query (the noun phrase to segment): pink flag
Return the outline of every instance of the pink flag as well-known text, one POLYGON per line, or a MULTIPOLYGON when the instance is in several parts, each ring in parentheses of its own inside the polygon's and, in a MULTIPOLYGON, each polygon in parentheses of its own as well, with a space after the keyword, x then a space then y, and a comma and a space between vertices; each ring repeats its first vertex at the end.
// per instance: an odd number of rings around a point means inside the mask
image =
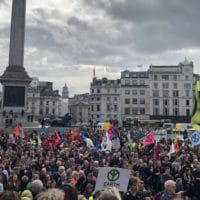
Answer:
POLYGON ((111 141, 112 138, 112 125, 108 131, 108 136, 111 141))
POLYGON ((147 146, 148 145, 154 144, 154 131, 153 130, 151 131, 147 134, 146 138, 143 142, 143 147, 147 146))

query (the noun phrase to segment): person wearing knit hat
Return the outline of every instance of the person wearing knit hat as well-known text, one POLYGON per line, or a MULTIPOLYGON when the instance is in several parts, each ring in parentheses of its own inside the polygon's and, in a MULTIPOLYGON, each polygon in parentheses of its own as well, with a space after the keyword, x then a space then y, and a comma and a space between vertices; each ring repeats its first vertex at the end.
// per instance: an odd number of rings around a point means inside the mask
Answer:
POLYGON ((33 198, 32 193, 30 190, 24 190, 21 194, 21 198, 26 197, 30 198, 30 200, 34 199, 33 198))

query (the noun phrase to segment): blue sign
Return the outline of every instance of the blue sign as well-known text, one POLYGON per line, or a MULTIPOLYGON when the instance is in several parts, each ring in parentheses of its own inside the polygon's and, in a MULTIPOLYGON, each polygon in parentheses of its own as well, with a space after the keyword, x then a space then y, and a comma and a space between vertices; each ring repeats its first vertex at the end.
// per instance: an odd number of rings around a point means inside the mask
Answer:
POLYGON ((200 144, 200 133, 196 131, 190 135, 189 138, 191 142, 194 146, 196 146, 200 144))

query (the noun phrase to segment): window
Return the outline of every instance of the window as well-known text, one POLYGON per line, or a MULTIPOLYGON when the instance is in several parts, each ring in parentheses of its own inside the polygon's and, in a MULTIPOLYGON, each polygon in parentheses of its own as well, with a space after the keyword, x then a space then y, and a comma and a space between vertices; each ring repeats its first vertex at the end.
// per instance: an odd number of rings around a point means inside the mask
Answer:
POLYGON ((174 116, 178 116, 179 114, 179 109, 178 108, 174 108, 173 110, 173 114, 174 116))
POLYGON ((169 105, 169 100, 168 99, 164 99, 163 102, 164 107, 165 106, 169 105))
POLYGON ((49 105, 49 101, 46 101, 46 106, 48 106, 49 105))
POLYGON ((130 85, 130 80, 125 80, 125 85, 130 85))
POLYGON ((133 95, 137 95, 137 90, 133 90, 132 93, 133 95))
POLYGON ((140 114, 145 114, 145 108, 140 108, 140 114))
POLYGON ((189 80, 189 76, 187 74, 185 77, 185 80, 189 80))
POLYGON ((46 111, 46 115, 50 114, 49 113, 49 108, 47 106, 46 111))
POLYGON ((94 111, 94 107, 95 106, 91 105, 91 111, 94 111))
POLYGON ((189 83, 184 83, 184 89, 191 89, 191 84, 189 83))
POLYGON ((125 114, 128 115, 130 114, 130 108, 125 108, 125 114))
POLYGON ((138 99, 134 98, 133 97, 132 104, 137 104, 137 100, 138 99))
POLYGON ((145 85, 145 80, 140 80, 140 85, 145 85))
POLYGON ((111 111, 111 109, 110 106, 111 108, 110 104, 107 104, 107 112, 111 111))
POLYGON ((189 116, 190 116, 190 110, 188 109, 186 109, 186 115, 189 116))
POLYGON ((114 105, 114 111, 118 111, 118 106, 116 105, 114 105))
POLYGON ((173 80, 177 80, 177 75, 173 75, 173 80))
POLYGON ((153 99, 153 105, 158 106, 159 104, 159 99, 153 99))
POLYGON ((167 90, 163 90, 163 97, 169 97, 169 91, 167 90))
POLYGON ((169 115, 169 108, 168 107, 164 107, 163 110, 163 115, 169 115))
POLYGON ((178 85, 176 82, 174 83, 173 84, 173 88, 176 89, 177 89, 178 85))
POLYGON ((53 100, 52 105, 55 106, 55 101, 54 102, 53 100))
POLYGON ((107 101, 110 101, 110 97, 107 97, 107 101))
POLYGON ((173 105, 178 106, 179 104, 179 103, 178 99, 173 99, 173 105))
POLYGON ((114 97, 114 101, 117 101, 117 97, 114 97))
POLYGON ((140 99, 140 104, 145 104, 145 99, 140 99))
POLYGON ((163 84, 163 89, 168 89, 169 87, 169 83, 165 82, 163 84))
POLYGON ((132 83, 132 85, 137 85, 137 80, 133 80, 132 83))
POLYGON ((189 106, 190 104, 190 100, 186 100, 186 106, 189 106))
POLYGON ((190 90, 185 90, 185 96, 190 96, 190 90))
POLYGON ((91 89, 91 93, 94 93, 94 89, 91 89))
POLYGON ((107 88, 107 93, 110 93, 110 88, 107 88))
POLYGON ((140 90, 140 95, 145 95, 145 90, 140 90))
POLYGON ((126 98, 125 100, 125 104, 130 104, 130 99, 126 98))
POLYGON ((129 78, 127 77, 129 77, 129 73, 127 72, 126 71, 125 77, 129 78))
POLYGON ((100 97, 97 97, 97 101, 100 101, 100 97))
POLYGON ((97 89, 97 93, 100 93, 102 91, 99 89, 97 89))
POLYGON ((154 83, 154 89, 157 89, 158 87, 158 83, 154 83))
POLYGON ((40 109, 40 115, 43 115, 43 109, 40 109))
POLYGON ((52 112, 53 116, 55 113, 55 109, 53 107, 52 112))
POLYGON ((132 110, 132 114, 135 115, 139 114, 138 113, 138 109, 137 108, 133 108, 132 110))
POLYGON ((130 94, 130 90, 125 90, 125 94, 128 95, 130 94))
POLYGON ((169 75, 162 75, 162 80, 169 80, 169 75))
POLYGON ((154 97, 158 97, 159 95, 159 90, 153 90, 153 95, 154 97))
POLYGON ((100 111, 100 105, 97 105, 97 111, 100 111))
POLYGON ((154 80, 158 80, 158 76, 156 75, 154 75, 154 80))
POLYGON ((153 115, 159 115, 159 108, 154 108, 153 111, 153 115))
POLYGON ((178 90, 174 90, 172 93, 173 98, 174 97, 178 97, 179 95, 179 91, 178 90))

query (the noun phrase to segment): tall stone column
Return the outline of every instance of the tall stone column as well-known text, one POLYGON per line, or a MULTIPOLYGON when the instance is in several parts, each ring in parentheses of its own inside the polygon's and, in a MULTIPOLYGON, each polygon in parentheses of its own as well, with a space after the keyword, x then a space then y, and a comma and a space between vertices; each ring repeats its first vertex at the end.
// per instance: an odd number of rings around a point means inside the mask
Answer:
POLYGON ((25 30, 25 20, 26 4, 26 0, 13 0, 12 9, 11 32, 10 30, 10 40, 9 59, 9 66, 23 66, 24 62, 24 50, 25 30))
POLYGON ((1 77, 0 75, 0 81, 3 86, 3 93, 2 110, 7 111, 12 111, 17 113, 23 110, 27 110, 27 92, 28 86, 31 81, 31 79, 25 70, 24 66, 24 52, 25 30, 25 22, 26 4, 26 0, 12 0, 12 13, 11 22, 10 39, 9 60, 9 64, 1 77))

